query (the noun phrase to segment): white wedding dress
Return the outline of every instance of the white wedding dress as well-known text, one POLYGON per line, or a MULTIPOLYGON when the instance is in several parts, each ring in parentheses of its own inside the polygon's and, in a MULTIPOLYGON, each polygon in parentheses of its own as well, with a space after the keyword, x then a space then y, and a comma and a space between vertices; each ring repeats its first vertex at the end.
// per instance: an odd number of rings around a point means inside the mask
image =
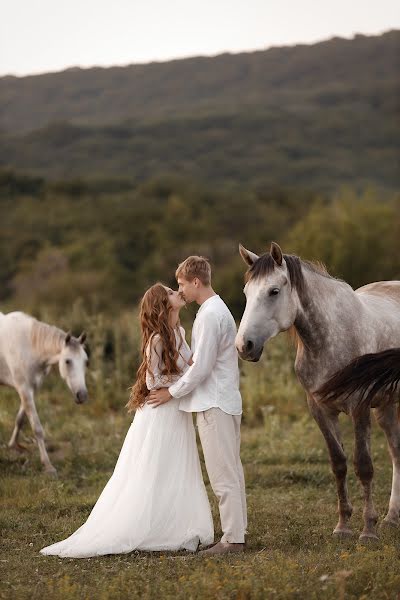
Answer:
MULTIPOLYGON (((195 551, 199 543, 212 544, 214 535, 212 517, 206 491, 202 477, 192 417, 191 413, 179 411, 179 399, 173 399, 155 409, 146 404, 137 411, 126 437, 113 473, 85 523, 68 538, 42 549, 41 554, 81 558, 108 554, 127 553, 134 550, 161 551, 185 549, 189 551, 195 551)), ((178 377, 168 380, 160 374, 158 360, 162 343, 156 335, 152 341, 151 362, 154 379, 147 373, 146 382, 148 388, 169 387, 178 377)), ((176 329, 177 345, 181 344, 178 365, 184 372, 187 368, 191 353, 188 345, 176 329)))

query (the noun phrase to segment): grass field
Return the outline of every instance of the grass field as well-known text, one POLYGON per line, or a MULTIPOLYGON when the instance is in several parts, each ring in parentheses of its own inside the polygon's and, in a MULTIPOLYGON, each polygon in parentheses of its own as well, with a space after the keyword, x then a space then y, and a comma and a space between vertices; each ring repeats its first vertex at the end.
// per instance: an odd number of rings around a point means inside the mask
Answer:
MULTIPOLYGON (((400 590, 400 531, 382 531, 379 542, 369 545, 361 545, 357 539, 362 526, 362 501, 360 488, 350 466, 349 487, 355 510, 352 520, 355 533, 353 540, 340 541, 331 537, 336 521, 336 493, 322 436, 306 410, 303 397, 290 371, 291 358, 279 341, 271 350, 269 367, 246 365, 242 382, 246 416, 242 431, 242 457, 246 476, 249 519, 247 551, 242 555, 203 559, 195 555, 137 553, 88 559, 63 559, 38 555, 40 548, 67 536, 83 523, 111 473, 129 424, 123 405, 126 400, 122 389, 113 409, 99 408, 94 398, 89 405, 78 407, 54 377, 49 380, 38 402, 38 409, 47 434, 52 459, 59 472, 59 479, 49 479, 41 473, 37 450, 28 427, 24 429, 23 440, 29 449, 23 454, 9 451, 5 445, 12 429, 17 403, 13 391, 0 389, 1 548, 0 565, 0 598, 9 600, 23 598, 47 600, 165 598, 183 599, 210 598, 227 599, 308 598, 398 598, 400 590)), ((379 514, 383 516, 389 499, 391 479, 391 467, 382 433, 373 427, 373 453, 375 465, 375 499, 379 514)), ((350 423, 343 417, 345 447, 351 456, 352 438, 350 423)), ((216 503, 210 491, 217 537, 220 533, 216 503)))

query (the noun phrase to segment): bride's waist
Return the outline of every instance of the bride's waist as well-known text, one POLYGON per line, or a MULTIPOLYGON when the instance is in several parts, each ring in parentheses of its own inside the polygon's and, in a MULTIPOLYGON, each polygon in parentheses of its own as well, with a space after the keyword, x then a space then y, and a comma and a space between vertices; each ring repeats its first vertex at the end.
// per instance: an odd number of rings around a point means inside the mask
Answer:
POLYGON ((170 400, 158 406, 149 405, 147 401, 139 410, 147 413, 148 412, 155 417, 161 412, 170 411, 178 413, 183 413, 179 408, 180 400, 177 398, 171 398, 170 400))

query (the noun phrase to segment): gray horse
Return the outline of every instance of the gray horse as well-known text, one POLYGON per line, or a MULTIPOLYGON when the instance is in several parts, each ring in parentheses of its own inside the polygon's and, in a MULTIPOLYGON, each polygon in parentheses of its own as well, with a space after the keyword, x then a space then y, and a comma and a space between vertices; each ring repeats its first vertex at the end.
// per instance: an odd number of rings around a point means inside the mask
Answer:
POLYGON ((326 441, 337 486, 339 521, 333 533, 341 535, 352 534, 348 522, 353 511, 347 493, 347 462, 340 438, 338 416, 341 411, 350 414, 353 420, 355 433, 354 466, 364 490, 364 528, 359 539, 376 537, 377 516, 372 499, 373 468, 370 451, 370 406, 375 408, 375 415, 387 438, 393 465, 392 488, 388 512, 383 522, 397 525, 400 511, 400 427, 394 403, 381 403, 377 395, 371 404, 359 402, 357 394, 337 399, 334 403, 320 401, 317 392, 326 381, 360 355, 379 352, 400 344, 400 282, 381 282, 369 284, 355 291, 346 283, 330 276, 322 266, 303 260, 296 256, 283 254, 279 246, 273 242, 270 251, 260 257, 240 246, 240 253, 248 268, 245 287, 246 306, 236 339, 236 347, 242 359, 258 362, 265 343, 281 331, 294 332, 297 348, 295 371, 306 393, 311 413, 317 422, 326 441))
POLYGON ((20 407, 16 417, 15 426, 9 444, 10 448, 23 449, 18 442, 19 432, 27 415, 37 441, 41 461, 47 473, 56 475, 56 470, 50 461, 45 445, 43 429, 36 409, 34 395, 53 365, 58 363, 60 375, 66 382, 78 404, 85 402, 88 396, 85 380, 85 370, 88 358, 83 346, 86 336, 83 332, 79 338, 72 337, 70 333, 66 333, 62 330, 39 321, 21 312, 13 312, 6 314, 0 313, 0 384, 15 388, 20 398, 20 407))

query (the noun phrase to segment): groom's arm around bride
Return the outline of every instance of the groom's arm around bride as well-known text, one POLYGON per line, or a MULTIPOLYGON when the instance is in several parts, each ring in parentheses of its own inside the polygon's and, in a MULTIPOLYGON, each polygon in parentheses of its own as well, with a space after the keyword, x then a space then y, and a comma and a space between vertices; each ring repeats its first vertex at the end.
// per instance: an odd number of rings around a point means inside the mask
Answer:
POLYGON ((214 291, 211 285, 211 268, 209 262, 202 257, 191 256, 179 265, 176 274, 180 291, 187 303, 195 301, 200 307, 193 326, 192 339, 193 363, 183 376, 168 389, 152 390, 147 403, 155 407, 174 398, 180 398, 180 410, 197 413, 197 424, 208 474, 212 488, 218 499, 223 536, 218 544, 205 552, 211 554, 243 550, 247 518, 244 478, 240 455, 240 426, 242 410, 242 403, 239 388, 239 378, 238 359, 235 346, 236 326, 233 317, 225 303, 214 291))

